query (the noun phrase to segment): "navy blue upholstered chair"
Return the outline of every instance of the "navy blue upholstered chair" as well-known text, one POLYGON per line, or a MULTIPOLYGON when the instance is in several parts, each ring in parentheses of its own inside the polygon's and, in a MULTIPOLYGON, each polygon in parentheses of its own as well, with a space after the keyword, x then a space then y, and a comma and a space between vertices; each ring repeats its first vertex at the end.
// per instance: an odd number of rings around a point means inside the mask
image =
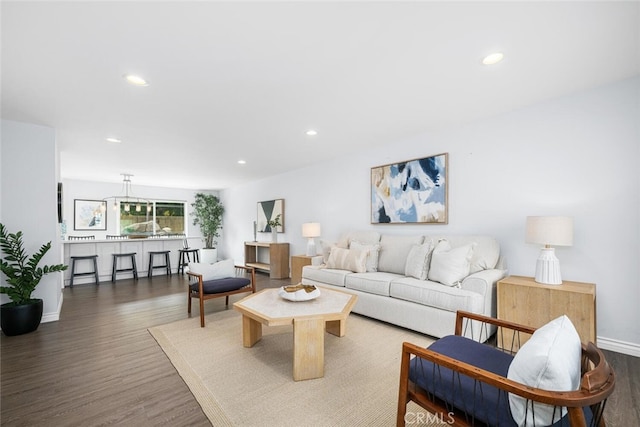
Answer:
POLYGON ((199 298, 199 304, 201 327, 205 327, 204 312, 204 301, 209 299, 225 297, 225 305, 229 305, 229 296, 234 294, 245 293, 255 293, 255 271, 252 267, 239 266, 235 266, 235 277, 228 277, 204 281, 202 275, 188 271, 187 273, 189 281, 188 286, 188 314, 191 316, 192 298, 199 298))
MULTIPOLYGON (((613 391, 615 384, 615 375, 601 351, 592 343, 580 343, 579 336, 575 338, 576 357, 575 372, 579 379, 578 390, 550 390, 524 384, 511 378, 510 367, 513 368, 515 357, 518 351, 525 351, 526 340, 535 341, 534 328, 458 310, 454 335, 442 337, 425 349, 405 342, 402 349, 398 407, 396 425, 412 424, 411 413, 407 413, 407 403, 412 401, 424 408, 442 423, 450 425, 515 426, 520 424, 530 426, 568 426, 573 427, 604 426, 603 413, 606 401, 613 391), (476 325, 474 334, 468 338, 471 321, 476 325), (490 335, 482 331, 493 330, 497 327, 496 335, 490 335), (521 420, 516 424, 515 417, 521 420), (486 325, 492 325, 490 330, 486 325)), ((528 366, 539 364, 544 366, 547 381, 556 381, 548 376, 553 372, 560 378, 562 370, 545 370, 550 361, 540 360, 540 352, 534 351, 535 357, 528 366)), ((556 354, 557 360, 572 360, 566 353, 556 354)), ((552 348, 557 349, 559 342, 552 340, 547 344, 552 348)))

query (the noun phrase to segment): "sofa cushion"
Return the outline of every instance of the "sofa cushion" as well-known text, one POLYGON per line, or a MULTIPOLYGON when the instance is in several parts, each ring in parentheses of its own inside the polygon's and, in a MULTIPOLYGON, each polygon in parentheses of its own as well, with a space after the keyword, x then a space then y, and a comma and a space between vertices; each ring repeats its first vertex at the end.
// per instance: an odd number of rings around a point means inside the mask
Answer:
MULTIPOLYGON (((579 335, 568 317, 563 315, 537 329, 531 337, 519 350, 509 368, 507 378, 532 387, 555 391, 566 391, 577 390, 580 384, 581 368, 581 344, 579 335)), ((556 410, 554 420, 554 407, 549 405, 537 403, 533 404, 520 396, 509 394, 509 403, 514 421, 519 425, 533 425, 534 420, 532 415, 535 414, 535 425, 550 425, 560 417, 556 410)), ((566 408, 563 408, 562 415, 566 415, 566 408)))
POLYGON ((448 287, 436 282, 420 280, 413 278, 406 277, 393 280, 390 285, 389 294, 391 297, 433 307, 452 312, 459 310, 463 310, 478 313, 482 313, 484 309, 484 296, 475 292, 454 287, 448 287))
POLYGON ((322 283, 344 287, 345 285, 345 279, 347 275, 353 274, 351 271, 335 269, 327 269, 326 267, 304 266, 303 269, 303 278, 308 279, 316 283, 322 283))
POLYGON ((334 247, 331 250, 329 257, 326 264, 326 268, 346 270, 358 273, 362 273, 366 272, 366 260, 369 252, 365 250, 345 249, 334 247))
POLYGON ((235 267, 233 259, 228 259, 213 263, 215 264, 189 262, 188 266, 191 273, 202 275, 202 280, 207 281, 224 278, 235 277, 235 267))
POLYGON ((430 239, 421 245, 413 245, 407 257, 405 265, 405 275, 411 277, 422 280, 426 280, 428 273, 433 245, 432 241, 430 239))
POLYGON ((352 242, 356 241, 362 244, 371 245, 379 243, 380 239, 380 233, 376 231, 353 231, 347 233, 341 237, 341 240, 346 239, 349 245, 352 242))
POLYGON ((361 251, 369 251, 366 260, 366 272, 376 272, 378 268, 378 261, 379 257, 380 245, 376 243, 377 244, 370 245, 364 244, 357 241, 351 241, 349 248, 361 251))
POLYGON ((403 275, 405 274, 405 267, 407 258, 411 249, 414 244, 423 244, 423 236, 408 236, 382 235, 380 242, 381 247, 378 264, 378 271, 388 272, 403 275))
POLYGON ((436 281, 448 286, 455 286, 466 277, 470 274, 470 264, 475 243, 470 243, 466 245, 452 249, 448 240, 443 239, 438 242, 431 255, 431 262, 428 275, 429 280, 436 281))
POLYGON ((402 277, 404 277, 396 274, 383 272, 369 272, 365 273, 357 273, 348 275, 345 279, 345 287, 365 292, 389 297, 389 289, 391 281, 402 277))

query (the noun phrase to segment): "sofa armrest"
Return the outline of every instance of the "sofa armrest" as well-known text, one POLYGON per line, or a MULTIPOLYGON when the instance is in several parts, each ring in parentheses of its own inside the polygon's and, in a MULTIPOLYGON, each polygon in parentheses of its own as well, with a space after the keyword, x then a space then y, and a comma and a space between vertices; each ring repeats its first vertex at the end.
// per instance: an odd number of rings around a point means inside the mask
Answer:
POLYGON ((463 280, 460 288, 478 293, 484 296, 484 308, 482 314, 492 317, 496 316, 496 283, 507 275, 507 271, 499 269, 489 269, 477 272, 470 275, 463 280))
POLYGON ((319 266, 323 265, 324 261, 323 256, 321 255, 316 255, 318 256, 313 256, 311 259, 311 265, 315 266, 319 266))
POLYGON ((492 269, 487 269, 472 274, 468 276, 462 281, 461 286, 462 289, 473 291, 484 295, 495 286, 497 282, 506 276, 506 270, 492 269))

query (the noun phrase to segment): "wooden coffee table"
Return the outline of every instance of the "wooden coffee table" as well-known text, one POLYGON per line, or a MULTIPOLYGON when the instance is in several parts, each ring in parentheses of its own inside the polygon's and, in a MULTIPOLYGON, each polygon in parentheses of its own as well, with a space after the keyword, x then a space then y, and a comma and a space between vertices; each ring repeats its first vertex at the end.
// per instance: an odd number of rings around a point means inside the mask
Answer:
POLYGON ((346 320, 356 301, 358 296, 343 292, 320 287, 320 296, 314 300, 308 301, 293 302, 285 300, 278 295, 278 289, 267 289, 244 298, 233 305, 234 309, 242 313, 243 341, 244 347, 251 347, 262 338, 262 325, 273 326, 288 325, 293 324, 293 377, 295 381, 324 377, 324 331, 339 337, 345 336, 346 330, 346 320))

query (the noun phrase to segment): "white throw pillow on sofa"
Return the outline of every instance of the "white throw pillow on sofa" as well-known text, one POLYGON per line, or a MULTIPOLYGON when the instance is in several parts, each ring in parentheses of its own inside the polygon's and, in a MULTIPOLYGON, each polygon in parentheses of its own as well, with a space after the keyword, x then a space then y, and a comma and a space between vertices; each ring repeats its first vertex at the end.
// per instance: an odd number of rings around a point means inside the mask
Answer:
POLYGON ((224 278, 235 277, 235 265, 233 259, 226 259, 213 264, 189 262, 188 266, 190 272, 204 276, 202 281, 206 281, 224 278))
POLYGON ((450 243, 445 239, 441 239, 433 250, 428 275, 429 280, 438 282, 448 286, 455 286, 462 280, 469 275, 472 256, 475 242, 452 249, 450 243))
MULTIPOLYGON (((553 391, 570 391, 579 389, 581 372, 581 345, 580 338, 573 324, 567 316, 563 315, 550 322, 538 329, 516 354, 509 368, 507 378, 532 387, 553 391)), ((535 425, 550 425, 558 421, 561 416, 557 410, 553 419, 554 406, 532 402, 513 394, 509 394, 509 401, 513 419, 519 425, 533 425, 533 417, 535 413, 535 425)), ((566 409, 562 409, 562 416, 566 414, 566 409)))
POLYGON ((332 247, 328 260, 326 264, 326 268, 330 268, 351 271, 357 273, 362 273, 366 272, 366 262, 368 251, 361 251, 353 249, 345 249, 336 247, 332 247))
POLYGON ((405 275, 411 277, 421 280, 426 280, 428 276, 429 266, 430 265, 431 253, 433 249, 433 244, 429 239, 429 241, 420 245, 413 245, 409 253, 405 266, 405 275))
POLYGON ((349 248, 354 249, 360 251, 369 251, 366 261, 366 272, 378 272, 378 261, 380 248, 380 244, 369 245, 355 241, 351 241, 349 248))

